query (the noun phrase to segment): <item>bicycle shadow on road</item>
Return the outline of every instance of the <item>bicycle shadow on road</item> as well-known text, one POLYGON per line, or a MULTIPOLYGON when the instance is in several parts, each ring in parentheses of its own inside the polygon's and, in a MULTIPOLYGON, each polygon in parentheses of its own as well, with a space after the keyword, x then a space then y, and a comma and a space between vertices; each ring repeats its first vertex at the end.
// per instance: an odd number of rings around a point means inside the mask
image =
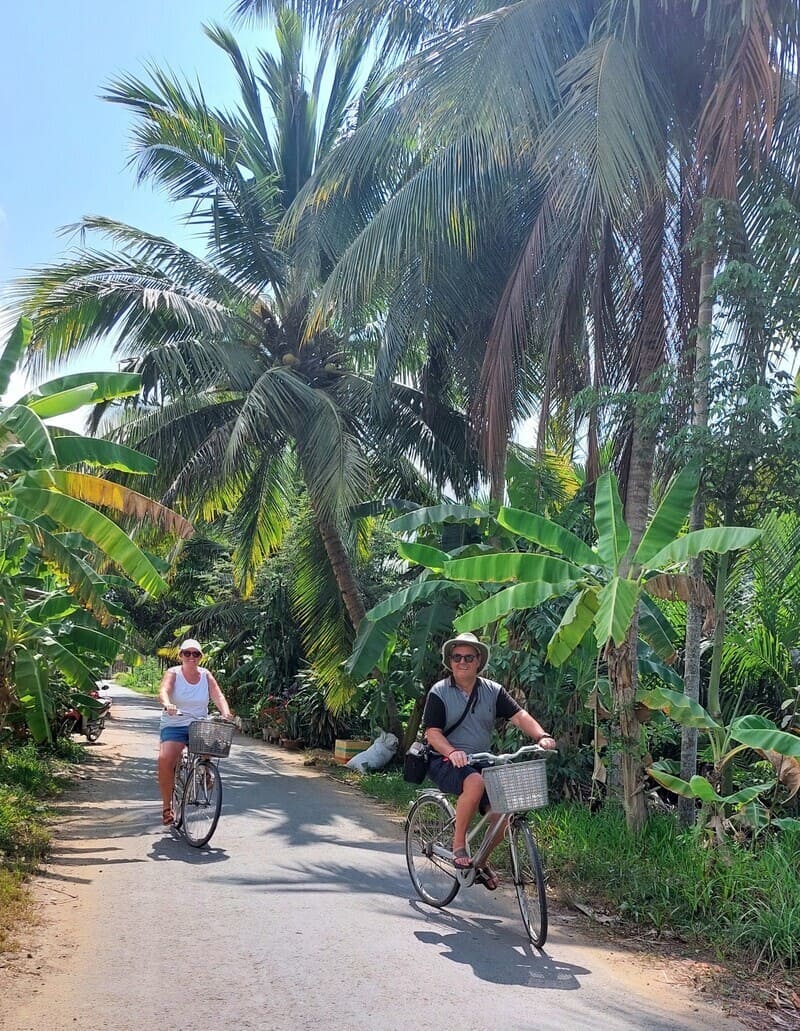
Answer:
POLYGON ((226 850, 208 845, 197 848, 189 846, 178 830, 168 829, 160 839, 154 841, 147 855, 147 859, 159 861, 176 861, 185 863, 189 865, 210 865, 229 860, 230 856, 226 850))
MULTIPOLYGON (((449 913, 441 922, 445 925, 439 930, 415 930, 414 937, 423 944, 441 947, 438 954, 453 962, 471 967, 475 976, 481 980, 502 985, 526 987, 539 990, 546 989, 573 991, 580 988, 579 976, 592 974, 588 968, 554 959, 545 952, 520 941, 518 937, 511 939, 506 932, 507 919, 503 917, 477 917, 465 918, 449 913)), ((409 906, 430 923, 432 915, 412 900, 409 906)))

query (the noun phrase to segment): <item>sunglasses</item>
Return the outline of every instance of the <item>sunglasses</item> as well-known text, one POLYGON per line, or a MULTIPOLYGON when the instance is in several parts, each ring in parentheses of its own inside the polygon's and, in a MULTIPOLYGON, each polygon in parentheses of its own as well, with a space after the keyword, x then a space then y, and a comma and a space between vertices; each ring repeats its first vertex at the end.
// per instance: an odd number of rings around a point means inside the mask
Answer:
POLYGON ((469 664, 477 661, 478 656, 474 654, 451 653, 451 662, 461 662, 469 664))
POLYGON ((192 650, 187 650, 189 651, 184 651, 180 653, 183 656, 199 658, 202 653, 198 651, 192 650))

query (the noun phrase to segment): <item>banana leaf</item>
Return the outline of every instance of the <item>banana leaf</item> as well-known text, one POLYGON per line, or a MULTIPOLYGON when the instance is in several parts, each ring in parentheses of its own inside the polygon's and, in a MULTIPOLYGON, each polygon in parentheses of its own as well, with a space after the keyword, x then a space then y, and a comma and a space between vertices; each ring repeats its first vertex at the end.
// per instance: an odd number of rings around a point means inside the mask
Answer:
POLYGON ((575 586, 571 583, 551 584, 539 581, 532 581, 514 585, 499 591, 458 617, 454 622, 454 629, 460 633, 489 625, 510 612, 534 608, 553 597, 558 597, 569 592, 575 586))
POLYGON ((633 557, 633 562, 645 567, 653 557, 671 544, 677 537, 685 521, 695 495, 699 481, 699 471, 696 465, 690 464, 678 473, 673 480, 656 512, 645 531, 633 557))
POLYGON ((630 530, 624 522, 622 505, 619 494, 616 478, 613 473, 606 472, 597 481, 595 497, 595 524, 598 534, 597 553, 602 563, 616 572, 629 547, 631 538, 630 530))
POLYGON ((562 559, 551 556, 531 553, 510 552, 490 554, 471 558, 450 560, 445 567, 445 574, 453 580, 485 582, 526 581, 543 581, 549 584, 559 584, 581 580, 584 576, 584 571, 579 567, 562 559))
POLYGON ((577 648, 595 621, 599 603, 597 587, 588 587, 575 596, 566 610, 547 647, 547 659, 553 666, 560 666, 577 648))
POLYGON ((599 557, 586 543, 574 534, 548 519, 533 513, 503 506, 498 513, 497 520, 500 525, 517 535, 534 542, 549 550, 562 554, 568 559, 578 564, 586 566, 597 566, 601 564, 599 557))
POLYGON ((724 729, 710 715, 703 707, 683 694, 666 688, 658 687, 638 695, 637 700, 649 708, 662 711, 670 718, 682 726, 694 727, 703 730, 720 730, 724 729))
POLYGON ((418 508, 414 511, 391 520, 388 524, 389 528, 396 532, 412 532, 421 526, 447 522, 470 521, 483 520, 491 518, 490 513, 484 510, 477 509, 462 505, 449 505, 445 504, 430 507, 418 508))
POLYGON ((598 605, 595 620, 595 637, 598 645, 601 649, 610 639, 618 646, 626 639, 640 595, 640 589, 636 582, 615 576, 611 581, 603 586, 597 595, 598 605))
POLYGON ((752 714, 733 719, 729 729, 730 736, 735 740, 751 748, 767 751, 773 751, 785 756, 800 757, 800 736, 779 730, 773 722, 763 717, 752 714))

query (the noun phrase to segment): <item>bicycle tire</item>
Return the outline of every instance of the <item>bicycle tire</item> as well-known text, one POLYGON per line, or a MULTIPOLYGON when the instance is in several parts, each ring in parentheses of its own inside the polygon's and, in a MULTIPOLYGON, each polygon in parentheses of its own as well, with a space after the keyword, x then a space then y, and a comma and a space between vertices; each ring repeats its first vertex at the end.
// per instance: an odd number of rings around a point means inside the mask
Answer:
POLYGON ((188 843, 194 847, 201 847, 209 841, 216 829, 220 816, 222 800, 222 783, 217 767, 207 760, 198 760, 190 771, 183 798, 182 809, 183 832, 188 843))
POLYGON ((183 800, 185 789, 188 767, 182 756, 176 767, 174 777, 172 799, 172 807, 174 818, 173 825, 176 829, 180 830, 183 820, 183 800))
POLYGON ((541 861, 530 827, 521 817, 512 822, 510 830, 510 853, 512 874, 523 923, 529 938, 533 945, 539 948, 544 947, 548 930, 547 903, 544 878, 541 861))
POLYGON ((460 883, 449 859, 433 854, 435 845, 449 852, 452 847, 452 835, 455 816, 452 805, 439 795, 423 795, 414 802, 407 818, 405 833, 405 852, 409 875, 415 890, 421 899, 428 904, 437 908, 445 907, 454 899, 460 888, 460 883))

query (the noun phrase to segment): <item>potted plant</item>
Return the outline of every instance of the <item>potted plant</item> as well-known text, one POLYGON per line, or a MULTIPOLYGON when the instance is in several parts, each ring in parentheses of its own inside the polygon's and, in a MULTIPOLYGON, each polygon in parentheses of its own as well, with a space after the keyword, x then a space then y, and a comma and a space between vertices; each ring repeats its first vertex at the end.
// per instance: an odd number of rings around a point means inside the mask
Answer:
POLYGON ((285 711, 285 718, 282 735, 280 738, 280 744, 288 750, 299 750, 304 745, 301 737, 300 718, 300 714, 293 708, 287 707, 285 711))

